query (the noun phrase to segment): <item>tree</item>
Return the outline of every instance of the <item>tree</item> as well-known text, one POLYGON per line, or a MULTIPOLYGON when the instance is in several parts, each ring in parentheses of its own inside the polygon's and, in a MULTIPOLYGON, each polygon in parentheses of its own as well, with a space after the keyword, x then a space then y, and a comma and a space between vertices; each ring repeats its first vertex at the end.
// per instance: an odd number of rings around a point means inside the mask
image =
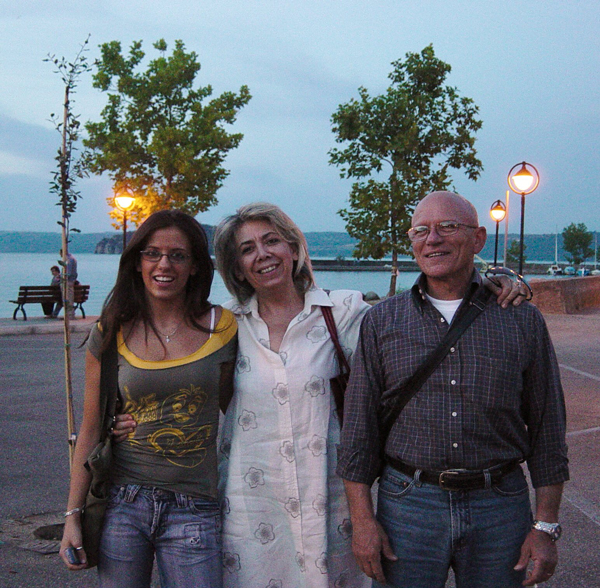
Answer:
MULTIPOLYGON (((132 44, 128 55, 123 55, 120 42, 114 41, 101 45, 101 58, 95 61, 94 87, 108 93, 108 103, 102 111, 100 122, 87 122, 86 127, 89 137, 83 142, 87 148, 86 165, 95 174, 108 172, 115 185, 115 190, 130 188, 136 196, 136 206, 128 216, 136 225, 155 210, 178 208, 194 215, 217 203, 216 193, 229 173, 222 165, 227 153, 239 145, 243 137, 241 133, 229 134, 223 126, 235 123, 238 111, 249 102, 251 96, 246 85, 240 88, 239 93, 227 92, 204 103, 212 94, 211 86, 194 88, 194 82, 200 69, 197 53, 186 51, 183 42, 178 40, 171 55, 167 56, 167 43, 161 39, 152 45, 161 55, 149 63, 147 69, 140 70, 144 56, 141 40, 132 44)), ((114 210, 111 216, 120 221, 123 214, 114 210)))
POLYGON ((364 87, 359 88, 359 98, 339 106, 331 119, 336 142, 346 144, 345 148, 329 150, 330 164, 339 166, 341 178, 359 178, 350 190, 349 208, 338 211, 345 221, 348 234, 360 240, 353 254, 359 258, 371 257, 379 259, 391 252, 393 268, 389 295, 395 294, 397 255, 411 251, 406 236, 414 206, 430 191, 446 189, 451 186, 450 169, 464 169, 469 179, 476 180, 483 168, 474 148, 474 133, 483 125, 476 117, 478 108, 470 98, 460 97, 456 89, 443 84, 452 67, 435 57, 433 46, 429 45, 420 53, 407 53, 405 61, 392 62, 393 70, 388 76, 392 83, 383 95, 372 97, 364 87))
POLYGON ((575 265, 579 265, 594 254, 594 250, 590 247, 593 239, 592 233, 588 231, 586 226, 583 222, 578 224, 572 223, 562 230, 563 241, 563 248, 569 261, 575 265))
POLYGON ((70 323, 71 306, 74 302, 67 294, 66 269, 70 232, 80 232, 70 227, 70 218, 75 211, 80 194, 75 188, 76 179, 85 175, 80 158, 75 157, 76 145, 79 138, 80 128, 79 117, 74 114, 72 96, 75 91, 80 76, 90 70, 86 55, 89 36, 81 46, 76 58, 71 62, 50 54, 44 61, 51 62, 55 67, 55 73, 59 74, 65 86, 65 90, 62 117, 51 114, 51 120, 61 136, 61 144, 56 157, 57 169, 53 174, 53 179, 50 184, 50 192, 58 197, 58 204, 61 208, 61 219, 58 223, 61 227, 62 238, 61 243, 62 259, 58 262, 62 266, 61 279, 61 288, 63 300, 65 299, 64 330, 65 388, 66 393, 69 454, 69 462, 72 467, 76 437, 73 404, 70 323))
MULTIPOLYGON (((506 265, 518 264, 520 257, 520 241, 514 239, 510 241, 510 242, 507 248, 506 255, 506 265)), ((527 248, 527 244, 523 244, 523 261, 526 262, 526 257, 525 253, 527 248)))

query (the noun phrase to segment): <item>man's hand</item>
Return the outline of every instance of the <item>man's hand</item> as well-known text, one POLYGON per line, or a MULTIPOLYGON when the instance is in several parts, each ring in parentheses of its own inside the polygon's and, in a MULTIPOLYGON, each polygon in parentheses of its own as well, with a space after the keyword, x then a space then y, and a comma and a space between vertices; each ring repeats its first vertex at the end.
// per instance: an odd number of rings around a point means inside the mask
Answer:
POLYGON ((381 554, 389 560, 394 561, 398 559, 394 554, 391 548, 387 535, 379 523, 374 517, 369 519, 353 522, 353 531, 352 546, 354 555, 360 568, 366 575, 380 583, 385 585, 385 578, 382 566, 381 554))
POLYGON ((125 441, 127 437, 135 431, 137 424, 131 415, 127 414, 116 414, 113 430, 113 440, 118 443, 125 441))
POLYGON ((519 560, 514 569, 520 571, 526 569, 530 560, 533 562, 533 568, 528 572, 526 580, 523 583, 524 586, 531 586, 548 581, 553 575, 558 562, 558 554, 556 545, 547 533, 532 529, 527 536, 525 541, 521 549, 521 555, 519 560))

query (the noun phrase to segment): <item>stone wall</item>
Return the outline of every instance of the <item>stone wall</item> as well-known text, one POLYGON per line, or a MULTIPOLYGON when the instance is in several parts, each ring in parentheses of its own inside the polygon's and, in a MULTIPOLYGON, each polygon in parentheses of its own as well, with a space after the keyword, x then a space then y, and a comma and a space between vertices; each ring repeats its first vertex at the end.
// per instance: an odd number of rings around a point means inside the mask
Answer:
POLYGON ((544 313, 573 314, 589 308, 600 308, 600 276, 588 276, 568 278, 562 277, 554 279, 531 279, 530 285, 534 293, 534 304, 544 313))

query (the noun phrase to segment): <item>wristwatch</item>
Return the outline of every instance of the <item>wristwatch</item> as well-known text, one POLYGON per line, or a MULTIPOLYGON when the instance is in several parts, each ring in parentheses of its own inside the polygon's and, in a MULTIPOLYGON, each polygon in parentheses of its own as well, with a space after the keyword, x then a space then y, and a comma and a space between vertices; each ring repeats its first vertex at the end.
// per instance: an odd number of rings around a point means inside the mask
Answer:
POLYGON ((559 523, 551 523, 535 520, 534 520, 532 528, 545 533, 548 534, 553 542, 557 541, 561 537, 562 529, 559 523))

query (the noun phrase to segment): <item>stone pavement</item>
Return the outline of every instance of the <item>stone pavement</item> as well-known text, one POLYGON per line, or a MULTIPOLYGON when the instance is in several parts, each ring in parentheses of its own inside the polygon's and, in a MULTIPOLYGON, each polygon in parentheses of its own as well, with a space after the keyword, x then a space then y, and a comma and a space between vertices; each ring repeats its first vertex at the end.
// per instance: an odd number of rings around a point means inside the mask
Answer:
MULTIPOLYGON (((2 373, 0 384, 0 588, 80 588, 97 586, 95 570, 70 574, 58 560, 57 542, 34 536, 33 531, 61 522, 67 494, 69 473, 65 408, 62 322, 31 318, 26 322, 0 318, 0 362, 2 373)), ((560 562, 555 577, 544 585, 550 588, 600 588, 600 451, 600 308, 577 315, 545 315, 557 351, 568 410, 568 438, 572 480, 566 485, 561 515, 564 532, 559 544, 560 562)), ((79 346, 96 318, 74 320, 72 348, 74 404, 76 422, 81 420, 83 380, 84 352, 79 346)))

